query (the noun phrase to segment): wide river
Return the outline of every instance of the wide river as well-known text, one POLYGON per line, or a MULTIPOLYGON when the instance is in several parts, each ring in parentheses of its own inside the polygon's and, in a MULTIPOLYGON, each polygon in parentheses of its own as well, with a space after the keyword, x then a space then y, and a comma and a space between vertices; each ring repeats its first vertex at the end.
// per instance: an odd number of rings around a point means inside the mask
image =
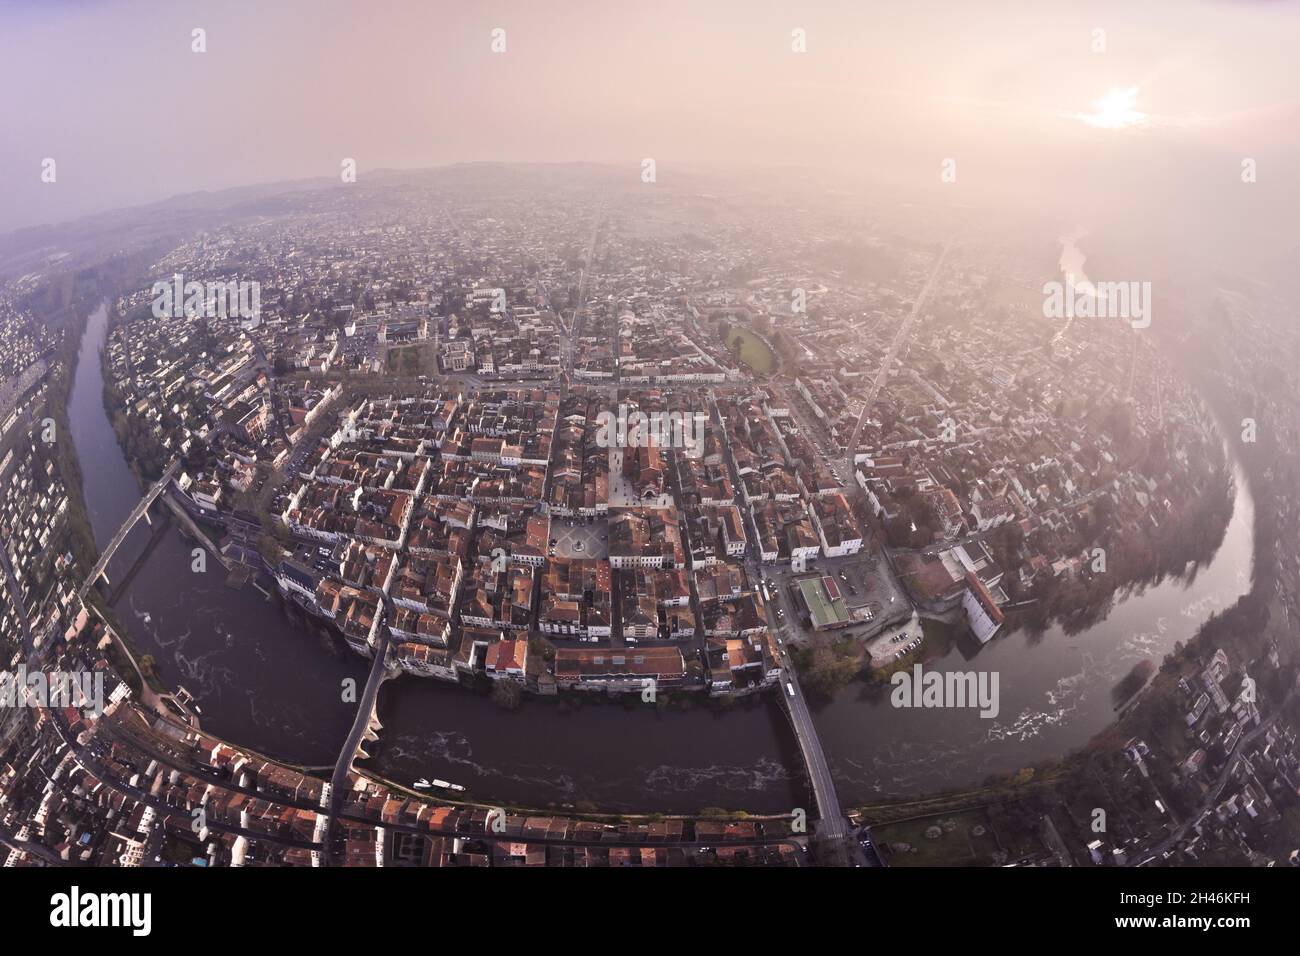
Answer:
MULTIPOLYGON (((383 685, 378 706, 383 730, 366 766, 401 783, 435 776, 465 785, 471 797, 542 807, 589 801, 609 809, 692 810, 715 806, 773 813, 810 805, 794 738, 774 697, 750 700, 721 713, 703 706, 663 711, 593 701, 571 710, 552 700, 529 699, 514 713, 460 687, 405 676, 383 685)), ((1190 639, 1201 622, 1248 590, 1253 548, 1253 501, 1238 471, 1234 512, 1216 557, 1193 573, 1128 596, 1098 626, 1070 637, 1055 628, 1035 639, 1022 632, 1003 634, 977 652, 962 640, 933 668, 999 671, 1002 709, 996 719, 984 720, 972 711, 894 709, 884 689, 856 682, 814 714, 843 804, 974 784, 988 775, 1061 755, 1084 743, 1114 717, 1110 691, 1139 659, 1159 660, 1178 640, 1190 639)), ((108 573, 118 590, 115 612, 139 650, 153 656, 162 679, 195 695, 205 730, 275 757, 313 767, 332 764, 352 722, 354 706, 343 703, 340 688, 345 677, 364 684, 368 664, 335 639, 290 622, 279 602, 252 587, 230 590, 218 565, 202 575, 191 571, 190 546, 174 528, 158 534, 141 521, 116 554, 108 573)), ((92 313, 81 346, 69 413, 96 542, 105 544, 138 500, 141 491, 118 446, 102 398, 103 382, 99 354, 106 336, 106 310, 92 313)))

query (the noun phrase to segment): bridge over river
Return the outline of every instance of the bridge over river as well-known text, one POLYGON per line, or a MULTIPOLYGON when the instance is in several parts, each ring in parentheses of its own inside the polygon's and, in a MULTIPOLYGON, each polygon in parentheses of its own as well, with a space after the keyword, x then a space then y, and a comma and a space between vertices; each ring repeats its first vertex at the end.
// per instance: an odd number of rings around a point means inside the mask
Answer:
POLYGON ((96 581, 102 578, 105 583, 109 582, 106 572, 107 567, 115 553, 137 522, 143 517, 147 522, 152 523, 148 516, 148 511, 154 502, 173 480, 181 464, 178 460, 171 463, 160 478, 154 483, 129 514, 109 543, 101 552, 98 560, 79 588, 78 595, 83 601, 96 581))

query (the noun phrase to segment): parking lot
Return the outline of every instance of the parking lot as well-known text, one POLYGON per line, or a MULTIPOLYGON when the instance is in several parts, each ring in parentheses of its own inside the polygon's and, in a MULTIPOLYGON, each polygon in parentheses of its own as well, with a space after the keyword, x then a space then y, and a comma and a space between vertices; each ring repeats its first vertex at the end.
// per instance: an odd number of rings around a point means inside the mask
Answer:
MULTIPOLYGON (((895 583, 887 562, 879 555, 865 551, 857 555, 828 559, 819 559, 810 566, 810 573, 830 576, 835 580, 853 619, 853 623, 837 633, 846 633, 874 643, 883 632, 884 637, 893 636, 915 614, 909 601, 895 583)), ((799 645, 811 639, 811 631, 805 631, 800 625, 802 610, 790 598, 787 587, 803 575, 792 574, 787 564, 763 566, 764 576, 777 584, 775 607, 782 609, 778 621, 790 642, 799 645)))
POLYGON ((914 610, 908 619, 900 623, 888 627, 868 642, 866 648, 871 657, 872 667, 882 667, 895 661, 907 653, 918 649, 923 638, 921 621, 914 610))

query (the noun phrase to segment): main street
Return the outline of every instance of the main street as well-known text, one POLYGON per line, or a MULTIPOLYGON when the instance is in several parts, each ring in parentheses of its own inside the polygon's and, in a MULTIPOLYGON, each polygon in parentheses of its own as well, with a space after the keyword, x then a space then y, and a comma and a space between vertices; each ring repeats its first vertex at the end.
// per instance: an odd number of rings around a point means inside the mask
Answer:
POLYGON ((590 273, 604 208, 603 203, 598 207, 594 217, 589 241, 580 275, 578 293, 569 329, 569 334, 564 341, 564 355, 562 364, 563 374, 566 380, 571 377, 573 372, 575 343, 581 333, 580 317, 585 304, 590 273))
MULTIPOLYGON (((819 835, 836 858, 833 862, 844 862, 849 849, 847 845, 848 828, 819 738, 785 641, 781 641, 778 646, 784 673, 781 697, 787 707, 818 807, 820 821, 819 835)), ((857 486, 853 479, 858 438, 896 359, 927 299, 935 287, 942 267, 955 239, 950 237, 936 261, 907 318, 900 326, 886 352, 866 398, 848 446, 846 468, 850 485, 857 486)), ((728 435, 718 410, 715 393, 710 389, 711 417, 722 435, 733 486, 738 490, 743 487, 736 469, 728 435)), ((762 580, 757 540, 750 540, 747 545, 745 562, 752 581, 762 580)), ((764 602, 770 627, 775 635, 782 633, 782 628, 773 616, 771 602, 764 602)), ((751 538, 755 529, 751 520, 751 538)))
POLYGON ((899 327, 884 357, 866 398, 848 445, 848 464, 850 475, 853 475, 858 440, 863 426, 873 408, 893 364, 924 304, 935 286, 943 264, 956 237, 950 237, 935 263, 908 316, 899 327))
POLYGON ((334 825, 342 806, 347 779, 365 734, 369 731, 379 689, 384 679, 391 636, 387 623, 395 618, 390 597, 381 591, 382 601, 382 614, 377 629, 378 633, 371 670, 359 703, 354 722, 342 748, 331 777, 328 808, 327 833, 323 855, 327 864, 330 860, 334 825))
POLYGON ((31 659, 34 651, 33 634, 23 601, 23 597, 6 548, 0 546, 0 569, 3 573, 11 604, 15 614, 19 619, 22 632, 22 644, 24 657, 31 659))
MULTIPOLYGON (((833 779, 785 641, 778 641, 782 676, 779 696, 786 705, 817 806, 819 820, 817 834, 821 842, 821 851, 833 865, 844 865, 847 861, 847 820, 839 803, 833 779)), ((733 456, 728 432, 724 425, 717 405, 715 392, 711 389, 708 394, 711 420, 722 437, 727 465, 734 489, 743 488, 733 456)), ((751 582, 763 581, 758 542, 752 532, 747 537, 745 557, 746 572, 751 582)), ((763 601, 769 627, 774 635, 782 634, 782 628, 773 615, 771 602, 763 601)))

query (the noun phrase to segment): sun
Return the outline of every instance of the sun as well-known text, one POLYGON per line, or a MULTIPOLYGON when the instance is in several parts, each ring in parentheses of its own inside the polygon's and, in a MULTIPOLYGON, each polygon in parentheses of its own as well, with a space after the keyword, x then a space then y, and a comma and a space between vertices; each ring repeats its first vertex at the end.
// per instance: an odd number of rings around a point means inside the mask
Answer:
POLYGON ((1090 125, 1099 128, 1117 130, 1144 125, 1148 115, 1135 109, 1139 90, 1136 86, 1123 89, 1117 88, 1109 90, 1106 96, 1092 104, 1093 112, 1078 114, 1078 118, 1090 125))

